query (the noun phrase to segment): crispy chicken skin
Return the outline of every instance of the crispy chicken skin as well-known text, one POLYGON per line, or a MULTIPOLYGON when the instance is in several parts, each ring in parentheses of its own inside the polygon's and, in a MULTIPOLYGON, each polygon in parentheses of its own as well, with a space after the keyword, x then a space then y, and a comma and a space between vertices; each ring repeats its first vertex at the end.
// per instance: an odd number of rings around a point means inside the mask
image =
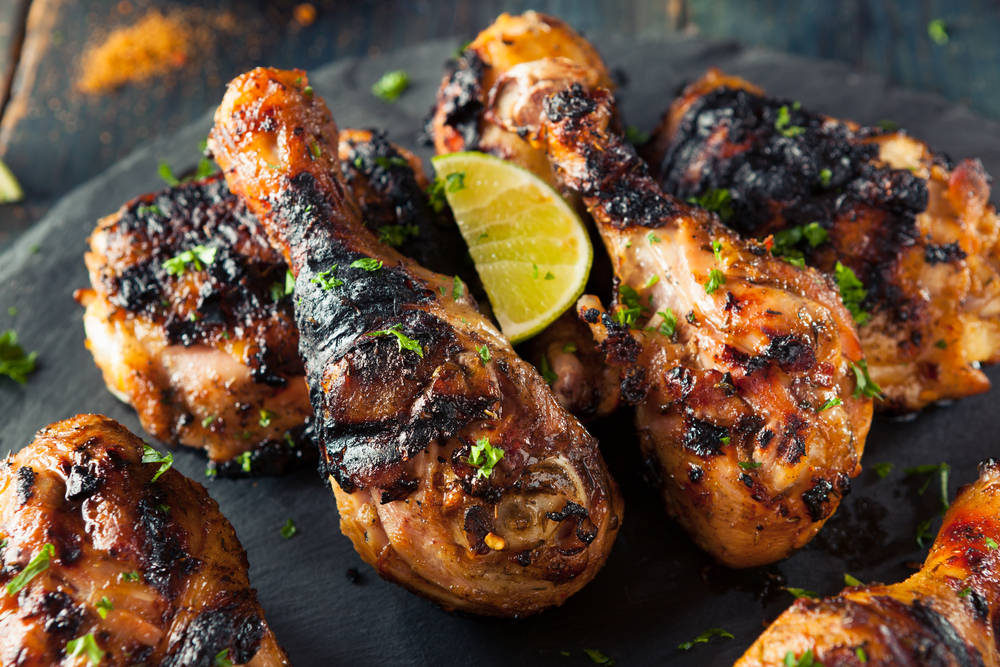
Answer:
POLYGON ((713 216, 663 194, 634 150, 612 127, 614 112, 608 90, 587 91, 567 77, 551 81, 552 93, 541 112, 541 126, 519 126, 527 136, 540 136, 564 186, 578 192, 598 226, 617 276, 618 302, 612 314, 605 311, 596 297, 583 296, 577 306, 580 317, 589 324, 609 364, 621 368, 621 398, 637 407, 636 420, 643 452, 658 477, 668 509, 702 548, 730 567, 750 567, 779 560, 811 539, 835 509, 860 469, 859 462, 872 415, 871 400, 857 397, 852 363, 861 361, 861 350, 850 316, 827 280, 813 269, 800 269, 770 256, 762 244, 743 242, 713 216))
POLYGON ((224 96, 209 143, 231 187, 261 219, 274 247, 281 249, 295 275, 296 314, 323 460, 337 499, 343 531, 379 573, 451 609, 506 616, 530 614, 560 603, 590 580, 605 562, 621 520, 622 501, 592 437, 558 405, 536 370, 519 359, 499 332, 477 311, 468 291, 455 291, 452 279, 429 271, 380 244, 362 224, 346 186, 330 166, 327 147, 337 144, 337 128, 326 105, 313 95, 302 72, 258 68, 233 80, 224 96), (504 451, 494 468, 473 464, 472 447, 485 442, 504 451), (352 266, 361 260, 382 262, 374 271, 352 266), (479 355, 484 345, 491 354, 487 363, 479 355))
POLYGON ((853 270, 868 292, 862 305, 872 318, 858 327, 871 375, 886 393, 879 408, 897 412, 914 411, 936 401, 984 392, 990 386, 978 363, 1000 360, 1000 221, 989 201, 989 178, 978 160, 965 160, 955 164, 904 133, 863 127, 810 112, 791 101, 772 99, 744 80, 714 70, 688 87, 671 106, 645 152, 664 190, 685 200, 723 189, 729 193, 727 224, 743 234, 763 238, 789 227, 818 222, 827 232, 828 240, 814 247, 801 243, 807 263, 832 274, 838 261, 853 270))
MULTIPOLYGON (((209 456, 209 472, 226 476, 281 473, 298 460, 316 461, 309 421, 312 414, 298 343, 285 262, 270 246, 257 218, 231 193, 220 176, 187 184, 135 199, 97 224, 86 258, 93 289, 79 291, 77 297, 86 308, 84 319, 89 346, 111 392, 134 406, 145 429, 159 440, 205 449, 209 456), (191 263, 181 275, 171 275, 163 263, 199 244, 214 251, 214 261, 199 270, 191 263)), ((448 219, 432 211, 425 195, 427 182, 418 158, 372 131, 348 130, 340 137, 338 169, 359 201, 366 223, 386 241, 442 270, 454 269, 461 241, 456 232, 447 233, 448 219)))
POLYGON ((0 581, 7 589, 0 598, 0 662, 5 665, 41 666, 82 664, 80 658, 67 656, 69 641, 91 634, 103 656, 100 665, 154 664, 167 666, 210 665, 221 654, 235 663, 264 667, 289 664, 267 623, 247 575, 248 561, 233 529, 203 487, 171 468, 154 480, 161 463, 143 463, 144 443, 115 421, 98 415, 79 415, 41 429, 32 443, 0 465, 0 534, 3 564, 0 581), (51 548, 48 566, 15 592, 33 560, 51 548))
POLYGON ((979 480, 963 489, 944 517, 943 525, 921 569, 900 584, 850 587, 835 596, 823 599, 799 599, 783 613, 736 663, 736 667, 783 666, 790 651, 796 658, 811 650, 815 660, 825 666, 914 667, 923 665, 995 667, 1000 664, 1000 550, 996 546, 1000 541, 1000 462, 992 459, 981 464, 979 480))

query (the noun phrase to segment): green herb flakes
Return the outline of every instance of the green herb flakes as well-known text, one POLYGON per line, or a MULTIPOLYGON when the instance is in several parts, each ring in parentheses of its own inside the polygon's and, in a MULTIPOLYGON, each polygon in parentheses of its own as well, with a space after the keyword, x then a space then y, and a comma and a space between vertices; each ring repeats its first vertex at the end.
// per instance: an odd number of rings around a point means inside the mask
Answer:
POLYGON ((856 398, 862 396, 881 400, 883 395, 882 390, 870 377, 867 367, 866 360, 862 359, 857 362, 848 361, 849 365, 855 376, 856 386, 852 395, 856 398))
POLYGON ((354 261, 350 265, 351 268, 360 268, 366 271, 373 272, 383 268, 383 261, 368 257, 364 258, 360 258, 354 261))
POLYGON ((409 86, 409 77, 406 71, 400 69, 391 71, 384 74, 374 83, 371 89, 372 94, 381 99, 387 102, 395 102, 399 97, 409 86))
POLYGON ((689 198, 687 202, 695 204, 709 211, 717 214, 724 222, 729 220, 733 215, 733 211, 731 195, 728 189, 713 188, 707 191, 700 196, 689 198))
POLYGON ((804 127, 792 125, 790 115, 789 109, 787 105, 782 105, 778 110, 777 117, 774 124, 776 130, 785 137, 790 138, 800 135, 806 131, 804 127))
POLYGON ((504 457, 504 449, 490 445, 489 437, 484 437, 477 439, 475 444, 471 447, 468 462, 470 465, 477 468, 477 477, 488 479, 491 475, 495 466, 504 457))
POLYGON ((407 336, 401 332, 402 324, 395 324, 387 329, 369 332, 364 335, 371 337, 386 336, 391 335, 396 337, 400 352, 405 349, 415 352, 422 359, 424 355, 423 349, 417 341, 407 336))
POLYGON ((697 644, 707 644, 711 639, 716 638, 731 639, 735 637, 732 634, 721 628, 710 628, 696 637, 692 640, 684 642, 678 645, 678 649, 684 651, 688 651, 697 644))
POLYGON ((717 269, 712 269, 709 274, 709 278, 704 286, 706 294, 712 294, 721 286, 726 282, 725 275, 717 269))
POLYGON ((785 590, 796 598, 808 598, 812 599, 819 598, 819 594, 813 591, 807 589, 794 587, 784 587, 785 590))
POLYGON ((102 596, 101 600, 97 602, 95 606, 99 615, 102 619, 106 619, 109 611, 113 610, 113 604, 107 596, 102 596))
POLYGON ((481 360, 484 365, 491 360, 491 355, 488 346, 484 344, 483 346, 477 347, 477 351, 481 360))
POLYGON ((834 271, 834 276, 840 292, 842 301, 847 309, 851 314, 858 326, 862 326, 870 320, 871 315, 861 307, 868 294, 862 282, 858 279, 853 270, 837 261, 834 271))
POLYGON ((217 248, 204 246, 200 244, 190 249, 186 250, 171 258, 163 262, 163 267, 166 271, 168 275, 183 275, 190 264, 197 271, 202 270, 205 265, 210 265, 214 263, 217 253, 217 248))
POLYGON ((344 284, 343 281, 336 277, 336 273, 338 269, 338 265, 334 264, 328 269, 318 273, 314 277, 310 279, 310 282, 319 285, 325 291, 329 291, 344 284))
POLYGON ((159 463, 160 467, 149 481, 154 482, 168 470, 173 466, 173 457, 172 453, 162 453, 145 443, 143 443, 142 463, 146 464, 151 463, 159 463))
POLYGON ((290 517, 281 528, 280 531, 281 536, 285 539, 290 539, 298 533, 296 525, 290 517))
POLYGON ((50 560, 54 555, 54 545, 50 543, 45 543, 39 551, 19 573, 6 584, 6 590, 8 595, 14 595, 21 591, 30 581, 49 568, 50 560))
POLYGON ((22 346, 18 342, 18 336, 14 330, 7 330, 0 335, 0 375, 4 375, 22 385, 26 383, 28 377, 36 368, 37 352, 26 353, 22 346))
POLYGON ((66 646, 66 657, 85 657, 91 665, 99 665, 103 658, 105 653, 98 645, 92 633, 88 633, 84 635, 69 641, 66 646))

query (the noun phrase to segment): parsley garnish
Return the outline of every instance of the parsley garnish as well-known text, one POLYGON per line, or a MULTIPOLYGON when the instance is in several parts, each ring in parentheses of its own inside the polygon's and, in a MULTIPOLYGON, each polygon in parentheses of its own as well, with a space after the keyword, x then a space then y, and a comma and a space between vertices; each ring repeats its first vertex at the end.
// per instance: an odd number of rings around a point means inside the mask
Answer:
POLYGON ((159 216, 163 216, 162 210, 155 204, 151 205, 141 204, 136 209, 136 214, 140 216, 155 215, 159 216))
POLYGON ((555 278, 554 274, 549 271, 548 270, 544 276, 544 280, 554 280, 555 278))
POLYGON ((432 209, 437 213, 441 213, 447 204, 445 193, 445 183, 439 178, 435 178, 428 187, 426 193, 428 197, 428 201, 432 209))
POLYGON ((626 141, 637 146, 646 143, 650 137, 649 133, 643 131, 634 126, 626 126, 625 135, 626 141))
POLYGON ((967 586, 962 589, 958 592, 959 597, 965 597, 969 596, 972 592, 972 588, 967 586))
POLYGON ((259 426, 263 428, 270 426, 272 419, 277 415, 273 412, 265 409, 259 409, 259 426))
POLYGON ((895 131, 899 129, 899 124, 894 121, 888 119, 884 119, 877 122, 875 125, 884 131, 891 132, 895 131))
POLYGON ((286 272, 283 283, 279 282, 273 283, 271 287, 271 296, 273 301, 279 301, 282 297, 293 294, 295 278, 291 271, 286 269, 286 272))
POLYGON ((709 274, 709 280, 704 284, 706 294, 713 294, 721 285, 725 284, 726 280, 725 275, 720 271, 716 269, 712 269, 709 274))
POLYGON ((285 539, 290 539, 297 534, 297 528, 293 520, 290 517, 285 523, 280 530, 281 536, 285 539))
POLYGON ((624 307, 618 309, 614 314, 614 320, 619 324, 628 327, 633 327, 641 312, 638 292, 628 285, 624 284, 619 287, 619 300, 624 307))
POLYGON ((848 573, 844 573, 844 581, 846 585, 851 586, 862 586, 865 584, 860 580, 848 573))
POLYGON ((317 273, 309 282, 317 284, 325 291, 328 291, 344 284, 343 281, 336 277, 335 274, 338 268, 338 264, 333 264, 330 268, 324 271, 317 273))
POLYGON ((659 332, 666 336, 671 337, 675 334, 676 331, 677 319, 671 308, 668 308, 664 311, 659 311, 656 313, 662 317, 662 321, 658 328, 659 332))
POLYGON ((655 274, 652 274, 643 285, 643 289, 647 289, 655 285, 659 280, 659 276, 655 274))
POLYGON ((818 593, 807 589, 794 587, 784 587, 785 590, 796 598, 810 598, 814 599, 819 597, 818 593))
POLYGON ((457 300, 463 296, 465 291, 465 287, 464 283, 459 276, 455 275, 453 281, 452 296, 453 300, 457 300))
POLYGON ((948 481, 950 470, 950 465, 944 462, 937 464, 928 464, 906 468, 903 472, 908 475, 928 475, 918 492, 921 496, 925 492, 930 483, 932 475, 936 473, 939 477, 940 483, 940 496, 943 510, 946 510, 950 505, 948 498, 948 481))
POLYGON ((252 455, 250 451, 245 451, 238 455, 235 459, 236 462, 239 463, 244 473, 250 473, 252 469, 252 455))
POLYGON ((539 370, 544 380, 547 384, 551 385, 559 378, 552 370, 546 355, 543 354, 541 358, 539 370))
POLYGON ((91 665, 99 665, 105 654, 98 645, 92 633, 88 633, 84 635, 69 641, 66 646, 66 653, 67 657, 73 657, 84 656, 91 665))
POLYGON ((894 464, 889 462, 882 462, 873 465, 872 468, 873 470, 880 479, 885 479, 891 472, 894 467, 894 464))
POLYGON ((650 244, 658 243, 662 240, 653 232, 649 232, 647 235, 647 239, 650 244))
POLYGON ((934 344, 936 348, 941 349, 946 349, 947 347, 947 343, 945 340, 941 339, 937 340, 934 344))
POLYGON ((929 22, 927 26, 927 31, 928 35, 933 42, 938 45, 941 46, 948 44, 950 38, 946 28, 945 22, 941 19, 934 19, 929 22))
POLYGON ((216 420, 216 416, 211 415, 202 419, 201 423, 202 427, 207 428, 216 420))
POLYGON ((312 160, 318 159, 322 154, 322 149, 318 142, 314 140, 309 145, 309 149, 311 156, 312 160))
POLYGON ((821 186, 825 188, 829 187, 832 177, 832 171, 827 168, 823 168, 819 173, 819 178, 821 186))
POLYGON ((862 646, 858 646, 855 650, 855 654, 859 660, 862 664, 867 663, 867 656, 862 646))
MULTIPOLYGON (((739 467, 744 470, 756 470, 763 466, 761 462, 741 461, 737 463, 739 467)), ((729 444, 730 436, 725 436, 719 440, 723 440, 723 444, 729 444)))
POLYGON ((15 595, 25 587, 34 578, 46 570, 49 566, 51 557, 54 555, 54 545, 50 543, 45 543, 34 557, 29 562, 22 571, 6 584, 6 590, 8 595, 15 595))
POLYGON ((816 661, 812 650, 811 649, 804 652, 801 656, 797 658, 794 652, 790 650, 786 652, 783 661, 783 667, 823 667, 822 663, 816 661))
POLYGON ((351 268, 360 268, 366 271, 373 272, 378 270, 383 267, 383 262, 380 260, 368 257, 367 257, 354 260, 350 265, 351 268))
POLYGON ((816 412, 822 412, 826 410, 837 406, 842 405, 842 399, 839 397, 834 397, 827 400, 816 412))
POLYGON ((793 264, 801 267, 805 264, 803 251, 797 246, 804 240, 813 248, 817 247, 827 240, 829 232, 817 222, 811 222, 805 225, 794 226, 781 230, 773 235, 773 245, 771 251, 774 256, 781 257, 793 264))
POLYGON ((713 239, 711 242, 711 246, 716 262, 722 262, 722 258, 721 254, 722 244, 720 240, 713 239))
POLYGON ((604 665, 609 667, 615 665, 615 661, 598 649, 586 648, 583 650, 593 663, 600 665, 604 665))
POLYGON ((455 172, 447 175, 445 181, 445 187, 448 193, 455 193, 465 188, 464 180, 465 176, 465 172, 455 172))
POLYGON ((0 337, 0 375, 5 375, 19 384, 26 384, 28 375, 36 369, 37 351, 26 355, 23 348, 18 343, 18 338, 15 330, 6 330, 0 337))
POLYGON ((139 581, 140 577, 139 573, 136 571, 129 572, 120 573, 119 577, 122 582, 132 582, 139 581))
POLYGON ((384 157, 386 156, 377 156, 375 160, 376 165, 384 169, 388 169, 394 166, 408 168, 411 164, 405 159, 398 156, 384 157))
POLYGON ((229 657, 229 648, 225 648, 215 655, 213 662, 213 667, 232 667, 233 663, 229 657))
POLYGON ((857 362, 849 361, 850 367, 855 374, 856 386, 852 395, 856 398, 862 395, 869 398, 882 399, 883 393, 879 385, 874 382, 869 375, 867 367, 866 360, 862 359, 857 362))
POLYGON ((777 118, 774 125, 776 130, 784 136, 789 138, 797 136, 805 132, 805 128, 799 126, 791 125, 790 113, 787 105, 782 105, 778 110, 777 118))
POLYGON ((395 224, 383 226, 379 228, 379 241, 393 247, 398 247, 404 243, 409 237, 416 237, 419 233, 418 225, 412 224, 407 225, 395 224))
POLYGON ((689 198, 687 202, 695 204, 709 211, 714 212, 724 221, 729 220, 733 214, 731 195, 728 189, 713 188, 701 195, 696 197, 689 198))
POLYGON ((114 608, 112 603, 107 596, 102 596, 101 600, 95 605, 98 613, 102 619, 106 619, 108 612, 114 608))
POLYGON ((471 448, 468 463, 474 467, 478 468, 477 473, 477 477, 489 479, 495 466, 504 456, 504 449, 490 445, 489 438, 485 436, 475 441, 477 442, 471 448))
POLYGON ((993 550, 997 549, 1000 545, 991 537, 988 536, 983 539, 988 549, 993 550))
POLYGON ((915 539, 919 547, 923 548, 925 545, 925 540, 932 535, 930 529, 931 527, 932 519, 928 519, 917 524, 915 539))
POLYGON ((577 351, 577 347, 574 343, 570 342, 566 343, 562 346, 562 351, 565 353, 574 353, 577 351))
POLYGON ((834 272, 834 276, 840 292, 842 301, 858 325, 862 326, 870 320, 870 313, 864 310, 861 306, 867 295, 867 291, 862 282, 858 279, 853 270, 837 261, 834 272))
POLYGON ((404 349, 414 351, 419 357, 423 358, 424 354, 421 346, 417 341, 401 333, 402 325, 397 323, 387 329, 369 332, 364 335, 372 337, 391 335, 396 337, 400 352, 404 349))
POLYGON ((381 99, 388 102, 394 102, 407 88, 409 84, 409 77, 405 70, 394 70, 384 74, 373 85, 371 89, 372 94, 381 99))
POLYGON ((485 344, 477 348, 478 353, 484 365, 491 360, 491 355, 488 346, 485 344))
POLYGON ((154 482, 169 469, 170 469, 173 463, 173 457, 172 453, 167 453, 163 454, 147 444, 143 443, 142 463, 157 463, 161 464, 159 468, 150 481, 154 482))
POLYGON ((158 165, 158 173, 161 179, 169 186, 176 186, 180 184, 179 179, 174 174, 169 164, 164 161, 160 161, 158 165))
POLYGON ((190 249, 186 250, 167 260, 163 263, 163 267, 166 271, 168 275, 182 275, 186 270, 188 265, 193 265, 194 269, 199 271, 203 269, 205 265, 210 265, 214 263, 217 252, 217 248, 210 248, 200 244, 190 249))
POLYGON ((692 640, 684 642, 678 645, 678 649, 685 651, 690 650, 695 644, 708 643, 711 639, 716 637, 728 639, 735 638, 732 634, 725 630, 720 628, 710 628, 692 640))

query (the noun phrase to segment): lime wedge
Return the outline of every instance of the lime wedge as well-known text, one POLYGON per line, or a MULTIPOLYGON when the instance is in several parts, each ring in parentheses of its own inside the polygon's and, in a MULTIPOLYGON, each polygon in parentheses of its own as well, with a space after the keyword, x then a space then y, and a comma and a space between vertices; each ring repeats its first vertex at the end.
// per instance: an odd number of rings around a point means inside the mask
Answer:
POLYGON ((24 196, 23 190, 14 175, 4 163, 0 160, 0 204, 17 202, 22 200, 24 196))
POLYGON ((433 157, 432 163, 504 335, 513 343, 522 341, 541 331, 571 306, 583 291, 591 265, 593 252, 584 224, 559 194, 537 176, 509 162, 478 152, 460 152, 433 157))

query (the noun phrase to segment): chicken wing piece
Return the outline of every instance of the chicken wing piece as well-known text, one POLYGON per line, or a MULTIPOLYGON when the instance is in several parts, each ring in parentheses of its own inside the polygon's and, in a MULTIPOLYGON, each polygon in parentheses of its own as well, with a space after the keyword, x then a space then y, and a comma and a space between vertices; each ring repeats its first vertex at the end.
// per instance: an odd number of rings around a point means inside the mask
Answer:
MULTIPOLYGON (((271 248, 259 222, 229 190, 220 176, 138 198, 99 222, 86 257, 93 289, 79 291, 77 297, 86 307, 84 319, 88 345, 112 393, 135 407, 145 430, 162 441, 206 449, 209 456, 208 475, 279 474, 299 460, 316 461, 310 421, 312 415, 292 309, 293 280, 281 255, 271 248)), ((366 224, 384 240, 444 271, 453 270, 466 255, 451 220, 431 210, 425 191, 428 185, 418 158, 386 140, 383 134, 348 129, 339 141, 339 171, 359 200, 366 224)))
POLYGON ((94 665, 158 664, 163 666, 245 664, 263 667, 289 664, 267 623, 247 575, 248 561, 233 529, 203 487, 174 470, 157 453, 115 421, 98 415, 80 415, 43 428, 32 443, 0 465, 0 541, 3 566, 0 575, 6 593, 0 597, 0 663, 26 666, 79 665, 83 655, 94 665))
POLYGON ((345 185, 330 166, 338 131, 328 108, 313 92, 302 72, 258 68, 233 80, 218 110, 209 143, 231 187, 261 219, 274 247, 281 249, 295 275, 296 317, 323 457, 340 510, 342 530, 380 574, 453 609, 507 616, 530 614, 563 601, 593 577, 605 561, 620 523, 622 502, 592 437, 559 405, 535 370, 516 356, 505 338, 475 309, 475 303, 460 283, 426 270, 379 243, 362 224, 345 185))
POLYGON ((664 190, 683 199, 695 199, 721 212, 726 223, 741 233, 761 238, 774 234, 775 249, 838 277, 845 301, 853 307, 871 375, 886 393, 880 409, 898 412, 914 411, 936 401, 985 392, 990 383, 978 364, 1000 360, 1000 221, 989 201, 989 178, 978 160, 952 161, 902 132, 860 126, 814 113, 791 101, 771 98, 744 80, 713 70, 686 89, 670 108, 645 152, 664 190))
POLYGON ((979 480, 962 490, 944 517, 943 525, 920 571, 898 584, 849 587, 836 596, 823 599, 799 599, 780 616, 736 663, 736 667, 757 667, 796 664, 794 659, 810 651, 816 664, 832 665, 903 666, 933 665, 950 666, 982 665, 992 667, 1000 666, 1000 547, 1000 462, 992 459, 981 464, 979 480))
MULTIPOLYGON (((703 548, 728 566, 747 568, 782 558, 811 539, 835 509, 860 469, 859 462, 871 419, 872 401, 862 394, 866 387, 860 346, 850 316, 827 280, 813 269, 801 269, 770 256, 762 244, 744 242, 711 215, 662 194, 642 160, 620 134, 610 129, 614 115, 609 91, 592 91, 556 80, 542 112, 541 134, 563 185, 580 193, 600 231, 617 276, 617 307, 609 314, 595 297, 585 295, 577 305, 581 318, 589 323, 609 363, 622 368, 621 397, 634 405, 641 446, 652 470, 658 471, 667 508, 703 548)), ((537 135, 538 127, 521 127, 527 135, 537 135)))

